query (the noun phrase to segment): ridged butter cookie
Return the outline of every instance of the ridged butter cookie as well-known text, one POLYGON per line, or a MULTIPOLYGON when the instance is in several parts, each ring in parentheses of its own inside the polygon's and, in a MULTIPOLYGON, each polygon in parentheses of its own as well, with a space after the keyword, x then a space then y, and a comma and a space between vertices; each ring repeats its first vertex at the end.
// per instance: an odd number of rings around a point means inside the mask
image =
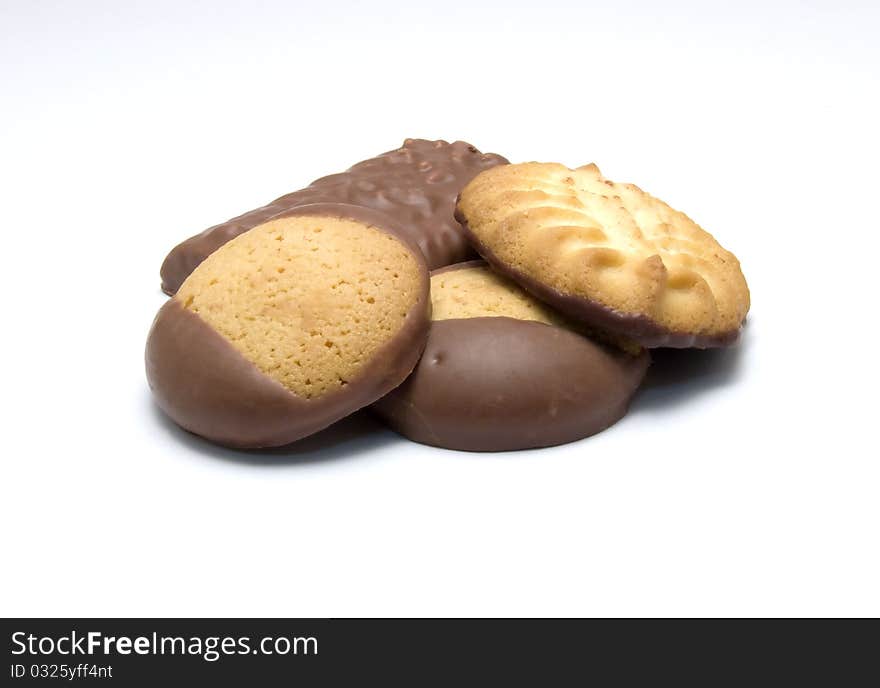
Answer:
POLYGON ((401 147, 356 164, 345 172, 320 178, 305 188, 285 195, 263 206, 208 229, 182 242, 169 253, 161 267, 162 289, 172 295, 194 268, 215 250, 236 236, 292 208, 315 203, 341 203, 373 208, 387 214, 401 231, 422 250, 430 269, 461 261, 474 254, 453 214, 456 197, 467 182, 481 171, 508 162, 505 158, 492 154, 484 154, 468 143, 459 140, 451 144, 441 140, 407 139, 401 147))
POLYGON ((350 206, 317 205, 300 208, 264 223, 223 245, 196 268, 171 300, 160 309, 149 334, 146 350, 146 374, 158 405, 181 427, 220 444, 248 448, 279 446, 298 440, 369 404, 400 384, 415 366, 425 344, 430 314, 428 272, 419 249, 401 238, 382 213, 350 206))
POLYGON ((479 253, 500 271, 514 279, 533 294, 572 317, 637 340, 645 346, 698 347, 722 346, 735 342, 750 306, 749 291, 737 258, 687 216, 632 185, 607 181, 594 164, 572 170, 558 163, 525 163, 489 169, 476 177, 461 192, 456 213, 479 253))
POLYGON ((472 451, 514 450, 557 445, 590 436, 612 425, 625 414, 630 400, 644 376, 649 359, 645 350, 634 356, 597 342, 569 328, 560 315, 478 261, 436 270, 431 277, 433 319, 425 351, 416 369, 404 383, 372 406, 393 429, 414 441, 445 448, 472 451))

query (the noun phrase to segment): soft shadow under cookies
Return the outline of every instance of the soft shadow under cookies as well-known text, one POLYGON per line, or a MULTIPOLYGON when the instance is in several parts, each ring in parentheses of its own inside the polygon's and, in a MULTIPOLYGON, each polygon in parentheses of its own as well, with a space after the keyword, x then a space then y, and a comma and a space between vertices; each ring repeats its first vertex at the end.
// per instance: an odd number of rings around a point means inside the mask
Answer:
POLYGON ((146 399, 156 422, 185 446, 212 458, 239 464, 271 467, 315 464, 363 457, 390 444, 398 439, 392 431, 387 429, 366 410, 360 411, 311 436, 285 446, 265 449, 239 450, 219 446, 201 438, 179 427, 165 415, 151 399, 146 399))
POLYGON ((698 400, 706 393, 736 382, 744 371, 743 362, 751 345, 748 326, 741 335, 741 341, 732 347, 702 350, 690 349, 655 349, 651 351, 652 361, 641 389, 637 393, 631 405, 630 413, 637 413, 642 411, 659 412, 698 400))

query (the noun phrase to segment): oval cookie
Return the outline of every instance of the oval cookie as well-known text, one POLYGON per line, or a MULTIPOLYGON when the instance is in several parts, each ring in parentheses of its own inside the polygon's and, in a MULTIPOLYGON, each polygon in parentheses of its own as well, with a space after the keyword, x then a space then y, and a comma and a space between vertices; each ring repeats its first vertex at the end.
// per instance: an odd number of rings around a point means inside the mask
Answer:
POLYGON ((408 379, 372 407, 393 428, 413 441, 445 448, 472 451, 514 450, 557 445, 586 437, 607 428, 625 415, 631 397, 644 376, 649 359, 645 350, 634 356, 596 342, 568 328, 559 315, 508 280, 495 274, 483 262, 472 262, 435 271, 430 279, 433 319, 424 355, 408 379))
POLYGON ((472 180, 460 194, 456 214, 479 253, 501 272, 569 316, 638 341, 644 346, 705 347, 729 345, 736 340, 750 305, 749 291, 737 258, 688 217, 631 184, 620 184, 605 179, 594 164, 573 170, 556 163, 524 163, 487 170, 472 180))
POLYGON ((401 147, 356 164, 345 172, 320 178, 305 188, 285 195, 263 206, 208 229, 180 243, 168 254, 161 268, 162 288, 168 295, 175 293, 183 281, 201 261, 232 238, 295 207, 318 203, 340 203, 376 209, 386 213, 405 237, 420 246, 430 269, 461 261, 474 253, 453 214, 456 197, 466 183, 482 170, 508 162, 505 158, 494 154, 484 154, 468 143, 459 140, 451 144, 441 140, 406 139, 401 147))
POLYGON ((146 349, 146 375, 158 405, 180 426, 219 444, 245 448, 279 446, 298 440, 375 401, 403 381, 414 367, 425 344, 430 310, 428 272, 419 248, 403 240, 384 215, 367 209, 338 205, 317 205, 300 208, 267 222, 228 242, 202 262, 158 313, 149 334, 146 349))

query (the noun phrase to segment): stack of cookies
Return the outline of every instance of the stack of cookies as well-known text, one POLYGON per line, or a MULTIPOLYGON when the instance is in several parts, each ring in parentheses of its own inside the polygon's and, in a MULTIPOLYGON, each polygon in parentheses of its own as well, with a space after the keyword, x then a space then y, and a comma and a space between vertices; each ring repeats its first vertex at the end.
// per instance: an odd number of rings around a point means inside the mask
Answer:
POLYGON ((749 308, 749 292, 737 259, 691 219, 635 186, 605 179, 594 164, 574 169, 555 163, 514 164, 462 142, 407 140, 404 145, 198 234, 173 248, 162 267, 162 287, 172 297, 160 310, 147 337, 146 374, 157 403, 180 426, 214 442, 238 448, 279 447, 307 436, 368 405, 395 430, 414 441, 445 448, 476 451, 512 450, 557 445, 597 433, 620 420, 647 372, 650 347, 715 347, 735 344, 749 308))

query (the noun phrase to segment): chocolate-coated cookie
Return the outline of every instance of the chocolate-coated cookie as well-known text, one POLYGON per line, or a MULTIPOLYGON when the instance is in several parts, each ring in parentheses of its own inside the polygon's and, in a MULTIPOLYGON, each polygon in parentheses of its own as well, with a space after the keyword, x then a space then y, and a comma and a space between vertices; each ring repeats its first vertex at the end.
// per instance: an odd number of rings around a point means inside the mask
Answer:
POLYGON ((386 215, 366 208, 338 205, 314 205, 291 210, 226 243, 198 266, 173 297, 160 309, 149 334, 146 349, 146 375, 158 405, 179 425, 218 444, 250 448, 284 445, 313 433, 381 397, 403 381, 415 365, 426 341, 430 309, 428 272, 420 249, 401 237, 386 215))
POLYGON ((287 194, 266 205, 210 228, 182 242, 169 253, 161 267, 162 289, 169 294, 174 294, 182 282, 205 258, 234 237, 294 207, 317 203, 341 203, 373 208, 389 215, 397 229, 421 248, 430 270, 464 260, 473 255, 470 246, 453 214, 456 197, 466 183, 481 171, 508 162, 505 158, 492 154, 484 154, 468 143, 407 139, 401 147, 356 164, 345 172, 320 178, 304 189, 287 194))
POLYGON ((413 441, 445 448, 473 451, 515 450, 556 445, 586 437, 609 427, 625 414, 630 400, 644 376, 650 358, 643 349, 635 356, 595 341, 567 324, 564 318, 479 261, 434 271, 431 280, 433 319, 425 351, 417 367, 405 382, 373 405, 373 409, 393 428, 413 441))

